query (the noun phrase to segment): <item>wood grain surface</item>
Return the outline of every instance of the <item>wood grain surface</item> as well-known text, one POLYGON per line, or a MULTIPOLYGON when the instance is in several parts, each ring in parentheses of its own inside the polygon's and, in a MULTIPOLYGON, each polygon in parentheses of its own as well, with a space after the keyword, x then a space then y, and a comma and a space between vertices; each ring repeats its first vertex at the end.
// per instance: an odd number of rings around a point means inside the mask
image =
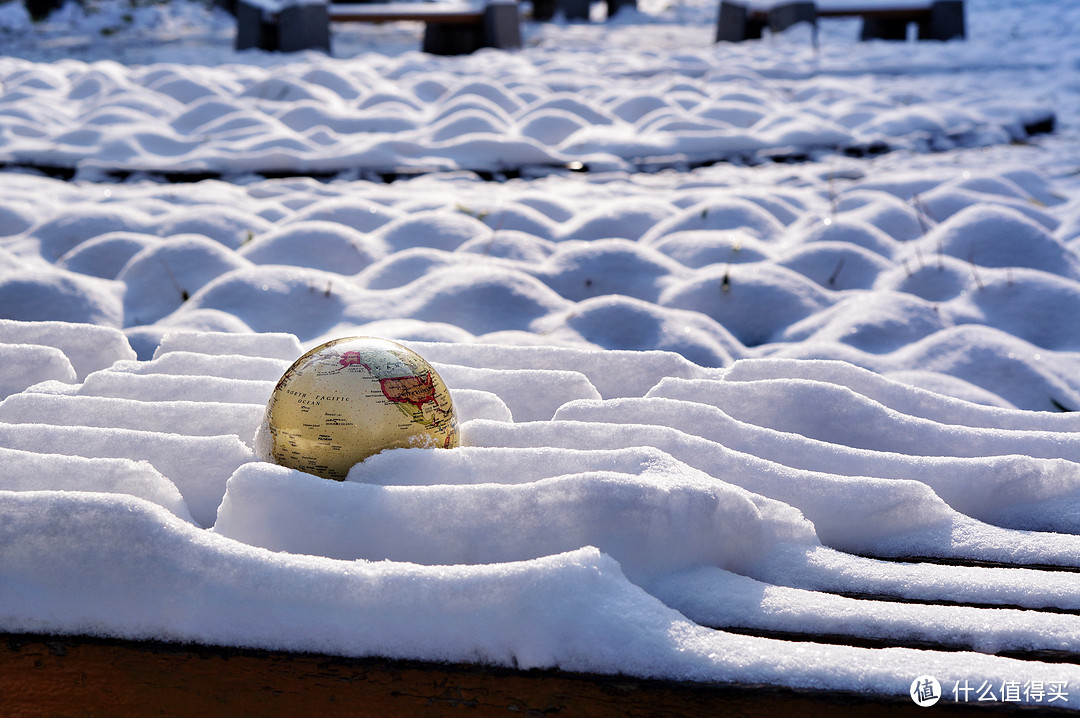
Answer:
MULTIPOLYGON (((482 666, 351 658, 257 650, 78 637, 0 634, 0 714, 6 718, 29 716, 288 716, 306 718, 345 716, 743 716, 819 717, 929 715, 906 698, 745 685, 689 683, 543 670, 520 671, 482 666)), ((941 703, 932 709, 933 715, 986 715, 1002 712, 1004 707, 941 703)))

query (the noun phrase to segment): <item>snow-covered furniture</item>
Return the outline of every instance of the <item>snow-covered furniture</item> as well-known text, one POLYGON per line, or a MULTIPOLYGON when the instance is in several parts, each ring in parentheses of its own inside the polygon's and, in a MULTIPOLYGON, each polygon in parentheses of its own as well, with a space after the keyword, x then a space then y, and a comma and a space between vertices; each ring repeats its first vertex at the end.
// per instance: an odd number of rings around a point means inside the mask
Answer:
POLYGON ((964 0, 819 0, 815 2, 803 0, 721 0, 719 12, 716 41, 735 41, 760 38, 765 27, 777 33, 799 22, 808 22, 816 26, 817 19, 831 17, 861 17, 863 21, 862 39, 902 40, 906 38, 908 25, 917 24, 919 40, 946 40, 965 37, 964 0))
POLYGON ((416 21, 426 23, 422 49, 426 52, 445 55, 466 54, 484 47, 511 49, 521 47, 520 18, 516 0, 488 0, 482 5, 452 2, 332 3, 318 2, 279 2, 275 0, 236 0, 235 14, 237 18, 236 50, 254 48, 287 52, 309 49, 330 51, 330 22, 371 22, 416 21))

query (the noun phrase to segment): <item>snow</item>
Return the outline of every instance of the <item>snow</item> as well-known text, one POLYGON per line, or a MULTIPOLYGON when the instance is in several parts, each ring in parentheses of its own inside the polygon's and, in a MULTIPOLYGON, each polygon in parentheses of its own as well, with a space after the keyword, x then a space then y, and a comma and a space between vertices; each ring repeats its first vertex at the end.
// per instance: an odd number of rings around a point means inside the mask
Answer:
POLYGON ((0 347, 0 359, 7 370, 0 388, 0 394, 7 396, 23 390, 35 384, 45 381, 75 382, 75 372, 68 357, 61 351, 53 347, 33 344, 10 343, 0 347))
MULTIPOLYGON (((269 464, 251 464, 233 474, 213 530, 251 545, 298 553, 341 558, 448 564, 509 562, 565 552, 581 546, 595 546, 617 560, 630 578, 641 584, 657 574, 692 566, 711 565, 749 569, 776 540, 773 534, 811 533, 798 515, 771 531, 760 505, 734 487, 719 486, 704 475, 668 461, 668 466, 648 466, 637 476, 608 471, 593 471, 512 484, 489 483, 399 487, 350 482, 344 489, 315 482, 302 473, 269 464), (629 526, 614 520, 618 515, 647 515, 649 523, 629 526), (713 542, 699 542, 702 535, 713 536, 713 542), (279 525, 292 527, 287 533, 278 530, 279 525), (440 506, 436 515, 429 512, 432 505, 440 506)), ((796 513, 782 504, 771 511, 796 513)))
POLYGON ((12 396, 0 405, 0 417, 7 422, 40 423, 68 426, 138 429, 169 434, 181 434, 191 436, 216 436, 235 432, 249 443, 262 419, 263 405, 213 401, 145 401, 123 398, 27 392, 12 396))
POLYGON ((181 519, 191 521, 186 503, 174 483, 166 478, 146 461, 120 458, 92 458, 3 448, 0 452, 5 467, 0 488, 5 491, 35 491, 96 492, 138 497, 167 509, 181 519))
POLYGON ((28 592, 1 588, 8 611, 38 616, 5 622, 22 630, 71 630, 123 620, 127 637, 141 637, 140 626, 160 624, 167 615, 169 639, 211 640, 311 650, 412 657, 419 653, 441 660, 481 659, 528 668, 558 665, 571 670, 593 670, 598 663, 619 664, 636 675, 777 682, 793 675, 795 685, 819 686, 807 676, 827 670, 839 682, 857 681, 871 690, 900 694, 908 689, 907 673, 924 669, 958 681, 969 671, 992 680, 1053 680, 1072 676, 1068 668, 963 653, 964 669, 947 660, 947 654, 929 655, 909 649, 872 650, 826 645, 813 655, 792 655, 787 643, 711 631, 696 625, 627 580, 614 560, 591 547, 526 562, 446 568, 395 562, 347 562, 259 550, 194 528, 148 503, 132 499, 106 500, 99 494, 65 493, 45 508, 34 505, 45 497, 36 492, 13 493, 3 506, 4 565, 33 575, 32 588, 58 598, 47 611, 27 605, 28 592), (73 543, 55 534, 59 515, 72 516, 64 529, 94 540, 73 543), (80 587, 73 577, 88 570, 101 577, 90 586, 80 587), (59 561, 53 552, 59 539, 67 548, 59 561), (18 553, 12 554, 13 538, 23 536, 18 553), (595 614, 595 621, 581 622, 582 613, 595 614))
MULTIPOLYGON (((63 322, 43 321, 30 324, 0 318, 0 328, 5 344, 31 343, 60 350, 69 360, 75 373, 74 379, 82 380, 91 372, 106 368, 121 360, 135 359, 135 355, 123 334, 119 330, 97 326, 74 326, 63 322)), ((18 358, 13 355, 7 360, 14 361, 18 358)), ((23 374, 23 370, 12 374, 23 374)))
POLYGON ((134 7, 111 0, 87 0, 32 24, 19 3, 0 5, 0 442, 0 630, 101 636, 879 693, 904 696, 916 675, 934 675, 947 690, 958 682, 1080 682, 1075 664, 1042 662, 1037 651, 1080 651, 1080 418, 1080 256, 1079 55, 1068 29, 1080 21, 1080 3, 967 2, 968 40, 947 42, 858 42, 857 20, 830 20, 742 44, 714 43, 714 2, 642 3, 609 22, 524 24, 524 49, 444 58, 419 53, 419 25, 335 25, 333 55, 232 52, 233 20, 196 2, 134 7), (330 482, 263 461, 258 437, 268 396, 292 360, 326 340, 363 333, 400 340, 429 360, 449 386, 461 421, 462 448, 388 450, 354 466, 345 482, 330 482), (858 648, 814 641, 821 635, 934 648, 858 648), (805 637, 798 643, 750 635, 779 631, 805 637))

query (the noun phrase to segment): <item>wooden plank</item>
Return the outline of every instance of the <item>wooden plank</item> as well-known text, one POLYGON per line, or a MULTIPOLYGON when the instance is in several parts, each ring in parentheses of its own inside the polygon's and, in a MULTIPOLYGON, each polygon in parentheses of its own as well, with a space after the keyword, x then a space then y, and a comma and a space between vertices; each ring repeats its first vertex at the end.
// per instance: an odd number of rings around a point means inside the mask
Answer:
MULTIPOLYGON (((816 12, 816 17, 869 17, 883 19, 907 20, 912 22, 929 18, 931 14, 930 7, 900 7, 858 6, 823 8, 819 6, 816 12)), ((752 9, 748 12, 750 17, 761 22, 767 22, 771 11, 767 9, 752 9)))
MULTIPOLYGON (((466 714, 473 716, 558 714, 581 716, 709 716, 843 718, 924 715, 907 697, 877 696, 852 692, 800 690, 758 685, 693 683, 543 670, 522 671, 482 666, 333 656, 82 637, 0 634, 0 712, 7 716, 33 715, 136 716, 163 714, 180 717, 222 715, 264 718, 306 716, 437 716, 466 714)), ((1016 707, 941 702, 934 714, 984 716, 989 712, 1016 712, 1016 707)))
POLYGON ((925 11, 929 12, 935 0, 815 0, 818 11, 831 11, 840 12, 845 11, 856 13, 874 12, 879 10, 912 11, 925 11))
MULTIPOLYGON (((975 650, 972 646, 964 642, 953 642, 946 638, 939 640, 897 639, 862 636, 846 633, 837 633, 825 634, 794 630, 778 630, 722 626, 715 626, 716 629, 736 634, 788 641, 794 643, 811 641, 817 643, 875 649, 896 647, 944 652, 970 652, 975 650)), ((1048 663, 1080 664, 1080 654, 1069 651, 1050 649, 1002 649, 991 654, 1000 657, 1048 663)))
POLYGON ((419 21, 447 24, 472 24, 482 20, 484 11, 468 5, 454 5, 434 3, 331 3, 328 8, 331 20, 341 22, 353 21, 365 22, 419 21))
POLYGON ((872 7, 834 8, 818 8, 817 13, 818 17, 850 17, 855 16, 914 21, 929 18, 931 14, 930 8, 901 7, 872 7))

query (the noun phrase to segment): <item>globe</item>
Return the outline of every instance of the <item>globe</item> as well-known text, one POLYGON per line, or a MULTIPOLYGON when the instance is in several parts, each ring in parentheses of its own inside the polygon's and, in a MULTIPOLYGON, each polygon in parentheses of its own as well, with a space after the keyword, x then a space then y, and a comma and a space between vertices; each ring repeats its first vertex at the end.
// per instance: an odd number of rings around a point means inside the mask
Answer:
POLYGON ((386 339, 367 337, 346 337, 327 342, 304 354, 287 369, 278 382, 267 404, 261 441, 273 462, 329 479, 344 480, 353 465, 385 449, 412 447, 452 448, 458 445, 458 421, 448 388, 428 362, 407 347, 386 339))

